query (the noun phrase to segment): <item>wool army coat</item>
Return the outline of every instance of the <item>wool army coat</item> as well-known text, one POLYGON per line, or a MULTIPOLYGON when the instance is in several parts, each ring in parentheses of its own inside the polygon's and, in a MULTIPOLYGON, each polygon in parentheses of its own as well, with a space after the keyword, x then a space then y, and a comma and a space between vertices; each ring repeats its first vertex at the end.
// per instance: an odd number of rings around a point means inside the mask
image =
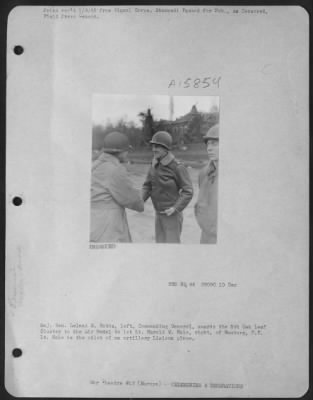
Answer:
POLYGON ((144 204, 139 190, 135 189, 124 165, 113 155, 106 153, 102 153, 98 159, 94 161, 92 169, 91 192, 91 209, 90 232, 90 241, 95 242, 131 242, 131 237, 125 208, 133 209, 140 212, 144 210, 144 204))
POLYGON ((202 231, 200 242, 203 243, 209 243, 213 244, 217 242, 217 205, 218 183, 218 161, 211 161, 199 172, 199 192, 197 201, 195 207, 195 215, 198 223, 202 231))

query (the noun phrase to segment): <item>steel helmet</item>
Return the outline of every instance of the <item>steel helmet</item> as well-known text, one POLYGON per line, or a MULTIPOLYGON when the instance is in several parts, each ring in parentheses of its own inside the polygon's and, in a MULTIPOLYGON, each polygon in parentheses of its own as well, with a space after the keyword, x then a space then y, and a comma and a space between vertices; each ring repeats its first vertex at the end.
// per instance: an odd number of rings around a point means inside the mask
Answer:
POLYGON ((149 142, 152 144, 160 145, 164 147, 169 150, 170 150, 172 143, 172 138, 170 134, 168 132, 164 131, 157 131, 153 136, 151 141, 149 142))
POLYGON ((209 139, 219 139, 219 124, 215 124, 217 125, 212 126, 208 131, 203 137, 203 139, 205 142, 209 139))
POLYGON ((129 143, 129 141, 126 135, 121 133, 117 131, 113 131, 106 135, 104 139, 104 146, 103 150, 106 152, 113 153, 126 151, 130 149, 131 147, 129 143))

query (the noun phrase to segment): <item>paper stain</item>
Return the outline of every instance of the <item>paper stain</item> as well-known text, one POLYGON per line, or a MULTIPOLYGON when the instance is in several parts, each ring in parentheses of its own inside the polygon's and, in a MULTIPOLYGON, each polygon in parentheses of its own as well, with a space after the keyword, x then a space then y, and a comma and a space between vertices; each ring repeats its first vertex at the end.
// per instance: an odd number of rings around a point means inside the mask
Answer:
POLYGON ((19 245, 16 252, 17 258, 15 262, 10 266, 7 271, 6 288, 8 294, 7 303, 11 311, 15 311, 23 305, 24 295, 24 285, 23 272, 22 253, 22 249, 19 245))

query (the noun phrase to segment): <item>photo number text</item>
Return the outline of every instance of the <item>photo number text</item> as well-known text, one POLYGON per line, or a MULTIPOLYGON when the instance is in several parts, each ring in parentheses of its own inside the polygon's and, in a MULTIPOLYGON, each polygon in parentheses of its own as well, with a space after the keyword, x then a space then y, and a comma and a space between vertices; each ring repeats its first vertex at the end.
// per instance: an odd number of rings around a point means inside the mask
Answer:
POLYGON ((183 88, 187 89, 190 88, 201 89, 205 89, 215 87, 220 88, 221 76, 217 76, 215 77, 193 78, 186 78, 185 80, 181 80, 173 79, 169 82, 168 87, 169 88, 183 88))

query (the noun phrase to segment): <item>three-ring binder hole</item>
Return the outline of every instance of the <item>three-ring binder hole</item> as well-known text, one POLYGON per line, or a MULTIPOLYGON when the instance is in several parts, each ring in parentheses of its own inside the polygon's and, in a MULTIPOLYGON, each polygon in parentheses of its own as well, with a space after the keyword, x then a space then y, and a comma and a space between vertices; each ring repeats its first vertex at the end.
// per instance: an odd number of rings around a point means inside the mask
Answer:
POLYGON ((17 197, 14 197, 12 201, 15 206, 19 206, 21 205, 23 201, 21 197, 15 196, 17 197))
POLYGON ((18 348, 14 348, 16 349, 13 349, 12 353, 13 357, 17 358, 21 356, 22 356, 22 350, 18 348))
POLYGON ((16 55, 20 55, 24 52, 24 48, 22 46, 18 45, 17 44, 14 48, 14 52, 16 55))

